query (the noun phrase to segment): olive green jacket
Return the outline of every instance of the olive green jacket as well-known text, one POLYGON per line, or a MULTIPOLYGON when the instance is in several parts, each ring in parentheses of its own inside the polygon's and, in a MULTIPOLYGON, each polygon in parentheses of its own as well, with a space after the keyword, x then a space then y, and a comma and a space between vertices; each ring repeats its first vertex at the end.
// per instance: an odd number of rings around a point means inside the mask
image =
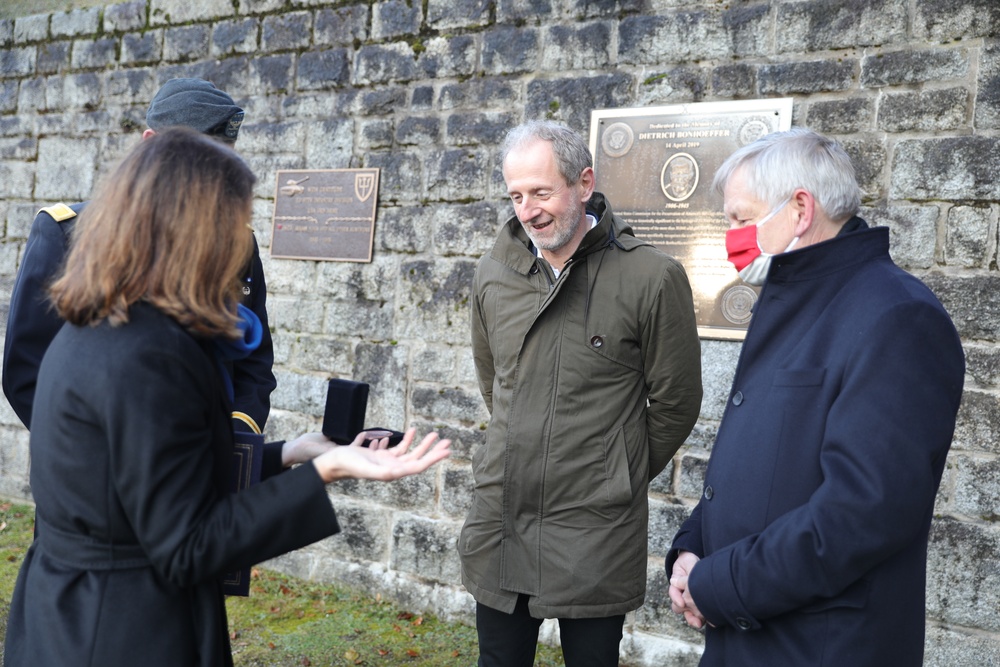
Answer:
POLYGON ((491 414, 485 443, 473 453, 475 497, 459 540, 464 584, 480 604, 511 613, 519 593, 529 594, 531 615, 541 618, 611 617, 638 608, 645 599, 649 481, 663 470, 689 434, 699 414, 702 394, 699 345, 690 285, 679 263, 633 235, 630 228, 613 215, 602 194, 595 193, 587 208, 599 218, 557 279, 548 263, 536 254, 516 217, 506 222, 491 252, 480 260, 473 283, 472 345, 482 395, 491 414))

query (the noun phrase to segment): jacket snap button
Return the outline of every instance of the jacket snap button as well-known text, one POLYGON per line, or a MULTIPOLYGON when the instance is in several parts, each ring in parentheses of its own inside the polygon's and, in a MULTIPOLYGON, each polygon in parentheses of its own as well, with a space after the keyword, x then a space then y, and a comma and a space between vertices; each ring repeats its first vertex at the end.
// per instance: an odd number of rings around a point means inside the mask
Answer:
POLYGON ((748 619, 739 616, 736 620, 738 627, 743 630, 749 630, 752 625, 748 619))
POLYGON ((704 491, 704 496, 707 500, 711 500, 712 499, 714 495, 714 491, 712 487, 707 485, 704 491))
POLYGON ((743 401, 744 397, 741 391, 737 391, 733 396, 732 401, 734 405, 739 406, 743 401))
POLYGON ((534 275, 538 273, 539 272, 539 268, 537 264, 533 264, 529 270, 529 274, 534 275))
POLYGON ((591 338, 591 345, 595 348, 599 348, 603 346, 603 336, 596 335, 591 338))

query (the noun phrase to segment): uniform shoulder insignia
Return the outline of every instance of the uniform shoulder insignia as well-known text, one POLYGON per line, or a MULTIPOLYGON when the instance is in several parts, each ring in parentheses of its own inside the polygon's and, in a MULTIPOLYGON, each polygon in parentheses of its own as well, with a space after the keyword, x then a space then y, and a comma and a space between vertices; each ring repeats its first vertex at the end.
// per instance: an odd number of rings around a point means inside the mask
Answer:
POLYGON ((44 212, 50 215, 55 221, 60 222, 70 219, 76 216, 77 214, 74 210, 64 203, 59 203, 43 208, 38 212, 44 212))

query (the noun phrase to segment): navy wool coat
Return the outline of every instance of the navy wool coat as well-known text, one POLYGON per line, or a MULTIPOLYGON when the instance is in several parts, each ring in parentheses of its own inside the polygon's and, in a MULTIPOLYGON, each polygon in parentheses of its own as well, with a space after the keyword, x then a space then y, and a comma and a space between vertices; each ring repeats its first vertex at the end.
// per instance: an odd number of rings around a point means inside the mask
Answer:
MULTIPOLYGON (((679 549, 702 557, 689 576, 690 594, 709 623, 701 666, 920 667, 924 645, 926 550, 935 498, 952 437, 964 379, 964 355, 957 332, 943 307, 921 282, 895 266, 888 255, 888 229, 876 228, 842 234, 828 241, 775 257, 747 334, 707 472, 702 499, 675 538, 667 563, 668 576, 679 549)), ((866 227, 857 217, 847 228, 866 227)))
POLYGON ((31 487, 36 504, 37 538, 25 556, 12 600, 5 649, 6 667, 57 665, 61 667, 218 667, 232 664, 221 576, 228 571, 251 565, 335 533, 339 528, 323 482, 312 465, 302 465, 236 494, 230 494, 233 443, 229 401, 206 345, 149 304, 133 306, 129 323, 119 326, 78 327, 66 324, 52 342, 42 362, 35 398, 31 441, 31 487))

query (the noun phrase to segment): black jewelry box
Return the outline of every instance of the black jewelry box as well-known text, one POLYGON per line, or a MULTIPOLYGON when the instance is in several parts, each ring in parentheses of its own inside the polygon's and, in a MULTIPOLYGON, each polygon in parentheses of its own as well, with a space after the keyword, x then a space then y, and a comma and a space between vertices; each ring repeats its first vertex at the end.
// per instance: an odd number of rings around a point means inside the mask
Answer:
POLYGON ((369 390, 369 385, 366 383, 343 379, 330 379, 328 388, 322 428, 322 433, 331 440, 341 445, 350 444, 360 431, 369 431, 368 440, 384 437, 389 437, 389 446, 394 446, 402 440, 404 434, 398 431, 379 427, 367 429, 364 428, 369 390))

